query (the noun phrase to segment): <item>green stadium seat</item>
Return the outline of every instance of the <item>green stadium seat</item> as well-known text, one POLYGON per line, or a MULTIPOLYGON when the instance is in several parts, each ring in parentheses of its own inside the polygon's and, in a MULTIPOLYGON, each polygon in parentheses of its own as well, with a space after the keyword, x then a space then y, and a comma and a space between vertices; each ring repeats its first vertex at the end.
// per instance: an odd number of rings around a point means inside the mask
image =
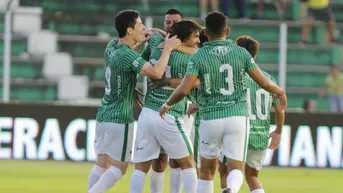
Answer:
POLYGON ((74 57, 103 57, 104 55, 104 51, 108 42, 106 41, 92 42, 64 41, 59 41, 58 44, 59 49, 57 49, 61 52, 65 52, 69 53, 74 57))
MULTIPOLYGON (((308 64, 313 65, 340 64, 341 60, 341 55, 340 57, 341 49, 339 46, 328 47, 318 46, 308 46, 304 47, 299 45, 288 45, 287 60, 287 64, 300 64, 304 65, 308 64)), ((257 58, 257 62, 261 64, 275 64, 279 63, 279 52, 278 45, 268 44, 261 44, 260 50, 257 58)))
MULTIPOLYGON (((25 39, 19 39, 13 38, 11 42, 11 54, 16 56, 19 55, 24 52, 27 52, 27 40, 25 39)), ((3 37, 1 37, 0 42, 0 55, 3 55, 4 53, 4 42, 3 37)))
MULTIPOLYGON (((33 101, 43 101, 56 100, 57 98, 57 88, 56 84, 46 83, 41 84, 43 83, 38 84, 37 81, 29 79, 12 79, 11 85, 10 98, 12 100, 33 101)), ((0 87, 0 91, 1 97, 3 92, 2 87, 3 87, 2 84, 0 87)))
MULTIPOLYGON (((12 59, 11 64, 11 77, 14 78, 25 78, 34 79, 42 77, 42 63, 37 61, 24 60, 12 59)), ((0 66, 0 77, 4 76, 3 75, 3 61, 1 61, 0 66)))

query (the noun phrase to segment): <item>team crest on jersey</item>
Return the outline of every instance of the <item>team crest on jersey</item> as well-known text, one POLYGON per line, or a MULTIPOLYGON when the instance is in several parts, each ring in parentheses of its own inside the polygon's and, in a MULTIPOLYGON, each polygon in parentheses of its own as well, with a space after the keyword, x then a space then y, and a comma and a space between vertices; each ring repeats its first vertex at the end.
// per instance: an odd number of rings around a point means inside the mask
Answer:
POLYGON ((213 48, 209 53, 214 55, 221 56, 226 55, 227 53, 231 51, 231 49, 229 47, 225 46, 217 46, 213 48))
POLYGON ((108 49, 107 47, 105 51, 106 53, 109 57, 113 57, 113 55, 114 55, 116 50, 114 49, 116 48, 110 47, 108 49))

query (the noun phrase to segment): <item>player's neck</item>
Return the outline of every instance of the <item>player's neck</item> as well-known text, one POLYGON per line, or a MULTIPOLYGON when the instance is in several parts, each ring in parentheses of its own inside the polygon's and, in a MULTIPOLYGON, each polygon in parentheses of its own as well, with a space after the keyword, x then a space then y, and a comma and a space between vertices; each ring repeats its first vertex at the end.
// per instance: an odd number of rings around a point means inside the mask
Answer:
POLYGON ((226 40, 226 39, 225 35, 224 37, 208 37, 209 41, 215 41, 222 40, 226 40))
POLYGON ((136 42, 131 38, 127 37, 123 37, 125 38, 120 38, 117 45, 126 44, 131 48, 133 48, 136 42))

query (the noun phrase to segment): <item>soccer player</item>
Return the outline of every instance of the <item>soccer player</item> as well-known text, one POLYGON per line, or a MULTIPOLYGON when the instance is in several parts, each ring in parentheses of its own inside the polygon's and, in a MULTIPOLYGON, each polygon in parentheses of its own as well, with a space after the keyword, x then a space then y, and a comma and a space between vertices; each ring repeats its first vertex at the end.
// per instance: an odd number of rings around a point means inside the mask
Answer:
MULTIPOLYGON (((130 193, 141 193, 143 190, 145 177, 148 172, 153 160, 158 158, 162 147, 171 159, 175 160, 177 164, 182 170, 182 176, 184 187, 186 193, 196 193, 197 176, 193 160, 192 151, 192 147, 189 136, 186 132, 181 117, 185 112, 184 111, 186 100, 180 101, 180 103, 176 104, 166 117, 164 121, 159 115, 159 108, 175 89, 168 86, 160 88, 149 88, 143 109, 138 120, 138 125, 135 143, 134 154, 135 169, 132 176, 131 183, 130 193)), ((193 47, 199 42, 199 34, 201 27, 193 21, 181 21, 173 25, 171 34, 178 36, 184 46, 193 47)), ((165 78, 182 78, 186 72, 189 55, 179 51, 173 51, 166 69, 165 78)), ((152 50, 151 61, 156 61, 161 55, 161 50, 159 47, 152 50)), ((193 86, 197 86, 200 82, 194 84, 193 86)), ((171 187, 173 190, 173 183, 171 187)))
POLYGON ((104 57, 105 63, 105 93, 97 113, 96 131, 94 144, 97 157, 95 164, 89 176, 89 188, 88 193, 104 193, 114 185, 125 173, 131 158, 131 154, 133 134, 133 103, 134 91, 137 80, 137 74, 144 75, 153 78, 158 79, 162 77, 165 70, 172 50, 179 46, 180 40, 175 37, 171 38, 167 36, 165 45, 162 55, 157 63, 153 65, 141 58, 139 54, 132 49, 136 43, 145 39, 144 33, 145 27, 142 22, 138 12, 130 10, 126 10, 118 13, 115 19, 115 26, 119 36, 119 40, 113 40, 109 42, 106 48, 104 57), (106 170, 109 156, 111 160, 111 167, 106 170))
MULTIPOLYGON (((285 116, 284 110, 280 106, 277 101, 272 102, 274 95, 266 91, 258 85, 249 77, 247 77, 248 97, 248 108, 250 116, 250 132, 247 155, 246 157, 245 176, 247 183, 249 186, 251 193, 265 193, 258 179, 259 172, 262 168, 268 147, 269 137, 271 137, 271 143, 269 146, 270 149, 277 149, 280 143, 282 128, 284 122, 285 116), (276 130, 269 135, 270 121, 270 114, 271 106, 275 107, 275 114, 276 130)), ((259 42, 248 36, 241 36, 236 39, 235 44, 244 48, 249 52, 255 60, 259 46, 259 42)), ((221 179, 222 190, 226 188, 227 169, 226 165, 225 156, 221 154, 219 165, 219 171, 221 179)), ((263 70, 263 74, 270 79, 275 82, 274 78, 263 70)))
POLYGON ((284 91, 269 79, 265 77, 254 61, 250 54, 243 48, 235 45, 230 41, 226 40, 229 30, 225 16, 221 13, 217 12, 212 12, 205 18, 206 28, 205 32, 209 41, 192 56, 188 65, 186 75, 180 85, 166 102, 162 106, 160 110, 160 116, 165 118, 165 113, 172 108, 172 106, 188 95, 198 77, 200 82, 198 101, 200 116, 201 120, 199 129, 201 165, 200 178, 197 189, 197 193, 213 193, 213 179, 217 165, 217 158, 219 157, 221 150, 228 159, 227 166, 228 171, 227 184, 227 189, 223 192, 236 193, 240 190, 243 180, 243 173, 245 165, 247 145, 249 134, 249 123, 248 116, 246 79, 245 72, 249 74, 257 84, 269 92, 276 94, 275 99, 280 98, 280 107, 284 108, 287 104, 287 98, 284 91))
MULTIPOLYGON (((162 151, 158 159, 153 160, 152 165, 152 170, 150 173, 150 188, 152 193, 159 192, 163 192, 164 180, 164 172, 168 164, 168 155, 162 151)), ((164 28, 165 32, 169 32, 174 24, 178 22, 183 21, 183 14, 178 10, 174 9, 170 9, 166 11, 164 23, 164 28)), ((155 59, 151 57, 151 50, 155 49, 160 43, 164 41, 163 35, 160 33, 155 33, 149 36, 148 44, 141 56, 146 60, 155 59)), ((175 162, 171 161, 170 163, 171 169, 170 183, 174 189, 178 189, 182 187, 181 170, 175 162)), ((165 77, 161 80, 157 80, 153 81, 155 85, 160 85, 160 87, 166 86, 177 87, 180 83, 182 79, 176 78, 167 78, 165 77)), ((183 46, 181 45, 176 49, 184 53, 190 54, 194 53, 196 49, 194 48, 183 46)), ((190 129, 192 122, 188 117, 184 118, 185 128, 190 129)), ((187 107, 185 104, 185 112, 187 107)))

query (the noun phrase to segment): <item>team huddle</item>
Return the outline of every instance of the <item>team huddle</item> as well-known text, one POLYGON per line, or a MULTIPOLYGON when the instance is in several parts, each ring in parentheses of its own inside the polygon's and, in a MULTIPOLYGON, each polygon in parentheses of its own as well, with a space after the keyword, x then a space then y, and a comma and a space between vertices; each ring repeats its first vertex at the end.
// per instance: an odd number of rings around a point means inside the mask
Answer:
POLYGON ((187 193, 213 193, 213 178, 218 167, 220 173, 222 193, 238 193, 243 183, 244 175, 252 193, 265 193, 258 178, 268 148, 275 149, 279 146, 287 99, 285 91, 276 85, 274 78, 260 69, 255 62, 259 46, 259 42, 248 36, 241 36, 233 42, 226 39, 230 32, 225 15, 219 12, 212 12, 207 15, 204 28, 192 21, 183 20, 183 15, 177 10, 171 9, 166 12, 164 30, 156 29, 146 29, 137 11, 125 10, 118 13, 115 19, 115 26, 120 39, 109 41, 105 51, 105 93, 98 110, 94 145, 97 158, 88 178, 88 193, 104 193, 116 184, 126 172, 132 156, 135 167, 131 177, 129 193, 142 193, 146 176, 150 169, 150 193, 163 193, 164 183, 164 172, 169 162, 171 170, 170 179, 170 193, 181 193, 182 189, 187 193), (143 105, 135 89, 138 75, 147 76, 149 80, 147 93, 143 105), (142 107, 138 122, 135 141, 133 142, 134 104, 142 107), (275 112, 276 130, 269 133, 270 123, 270 112, 273 105, 275 112))

